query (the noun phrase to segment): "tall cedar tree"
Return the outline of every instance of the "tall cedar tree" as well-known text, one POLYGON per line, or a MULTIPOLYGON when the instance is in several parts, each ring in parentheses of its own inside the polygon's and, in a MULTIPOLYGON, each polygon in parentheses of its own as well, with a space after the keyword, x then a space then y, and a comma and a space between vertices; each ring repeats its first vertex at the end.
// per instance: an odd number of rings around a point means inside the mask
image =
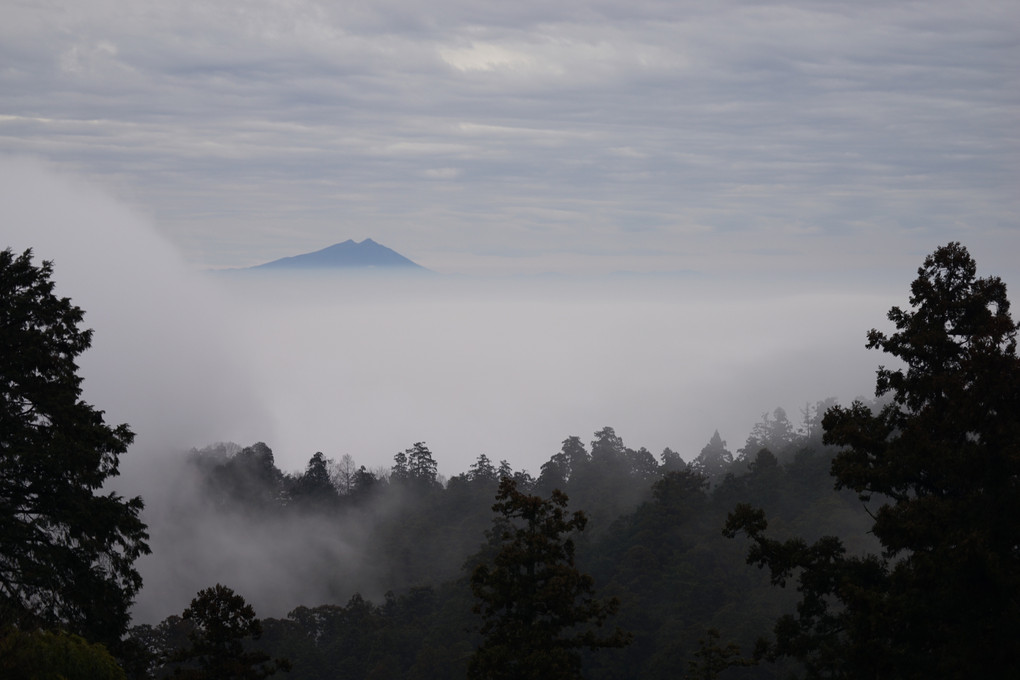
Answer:
POLYGON ((777 622, 775 642, 765 650, 771 656, 792 656, 803 661, 808 677, 957 678, 1020 676, 1016 642, 1020 637, 1020 424, 1020 364, 1016 352, 1017 324, 1011 319, 1005 284, 997 277, 977 278, 975 261, 959 243, 951 243, 926 258, 912 286, 909 312, 894 306, 888 315, 897 330, 890 336, 873 329, 868 335, 868 347, 882 349, 899 360, 898 367, 878 369, 876 394, 892 398, 877 414, 861 403, 829 409, 823 420, 826 443, 843 446, 831 465, 837 488, 852 488, 866 504, 875 505, 873 532, 883 546, 882 555, 849 556, 839 540, 828 536, 811 545, 801 540, 775 541, 763 535, 767 525, 763 512, 742 505, 729 517, 726 533, 746 532, 753 542, 747 561, 770 567, 773 583, 782 584, 796 573, 802 597, 795 614, 777 622))
POLYGON ((15 626, 26 630, 38 626, 62 628, 96 642, 115 643, 127 628, 130 606, 142 580, 133 565, 138 556, 148 553, 146 526, 138 517, 143 506, 140 498, 125 499, 115 493, 97 493, 107 479, 117 474, 119 459, 134 437, 126 425, 108 427, 101 412, 80 399, 82 388, 76 358, 91 345, 92 331, 80 329, 82 310, 54 294, 51 261, 34 267, 30 249, 18 257, 8 248, 0 253, 0 628, 15 626))
POLYGON ((583 512, 567 513, 568 497, 556 489, 548 500, 519 492, 515 480, 505 477, 501 480, 493 511, 497 514, 489 537, 497 551, 490 564, 478 564, 471 577, 471 588, 478 601, 474 610, 484 618, 481 629, 484 639, 469 663, 469 678, 480 680, 572 680, 581 677, 581 650, 625 646, 631 637, 618 629, 607 635, 600 635, 597 630, 619 608, 618 600, 600 601, 593 596, 594 580, 576 568, 574 562, 575 545, 569 534, 584 530, 587 520, 583 512))

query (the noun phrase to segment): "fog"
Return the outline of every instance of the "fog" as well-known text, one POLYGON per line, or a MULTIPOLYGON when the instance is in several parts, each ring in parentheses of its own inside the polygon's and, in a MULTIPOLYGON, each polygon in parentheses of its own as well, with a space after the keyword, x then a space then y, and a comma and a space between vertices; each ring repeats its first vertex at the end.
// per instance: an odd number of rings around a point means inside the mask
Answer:
POLYGON ((231 297, 252 362, 249 375, 267 407, 278 458, 292 466, 302 464, 316 450, 335 458, 348 453, 367 465, 385 464, 414 441, 427 441, 446 475, 463 471, 480 453, 536 472, 567 436, 577 434, 587 441, 595 430, 610 424, 631 444, 657 453, 667 446, 691 459, 717 430, 737 446, 764 411, 783 405, 795 421, 800 407, 831 395, 845 399, 871 394, 877 357, 864 350, 864 331, 882 323, 888 295, 806 290, 778 283, 764 288, 695 275, 585 278, 384 277, 243 275, 219 275, 231 297))
POLYGON ((146 461, 143 479, 137 465, 127 465, 131 490, 142 493, 146 502, 144 517, 149 526, 152 554, 137 562, 145 583, 132 612, 135 623, 154 623, 183 610, 198 591, 216 583, 226 583, 253 604, 261 616, 283 616, 299 605, 312 606, 325 603, 343 603, 356 592, 378 600, 389 588, 381 574, 366 558, 366 544, 377 525, 400 510, 398 499, 384 499, 366 508, 340 515, 315 512, 253 515, 240 508, 217 505, 202 484, 201 473, 181 451, 167 451, 146 461))
POLYGON ((717 429, 735 451, 764 412, 782 405, 796 424, 802 406, 832 396, 844 402, 871 393, 880 356, 863 348, 867 329, 884 326, 887 307, 905 301, 910 270, 893 286, 882 283, 743 279, 738 272, 647 275, 484 277, 287 276, 195 271, 157 233, 158 216, 141 214, 97 188, 28 160, 0 162, 0 247, 33 248, 37 259, 54 260, 58 291, 83 308, 95 336, 81 363, 86 399, 105 412, 109 423, 128 422, 138 437, 123 461, 119 490, 146 497, 154 555, 139 563, 147 586, 138 601, 142 619, 181 611, 194 591, 220 580, 264 594, 251 598, 273 615, 324 594, 303 589, 311 580, 303 570, 332 564, 339 594, 370 579, 358 563, 359 545, 371 522, 331 528, 328 539, 311 549, 320 557, 296 565, 294 544, 322 534, 313 523, 299 536, 291 528, 249 523, 204 507, 206 521, 185 527, 164 522, 192 498, 193 481, 179 464, 186 450, 220 441, 267 442, 282 470, 299 471, 317 450, 334 459, 348 453, 369 469, 390 464, 395 453, 425 440, 446 476, 465 471, 480 453, 535 473, 571 434, 590 442, 592 433, 609 424, 633 448, 645 446, 656 455, 668 446, 691 460, 717 429))

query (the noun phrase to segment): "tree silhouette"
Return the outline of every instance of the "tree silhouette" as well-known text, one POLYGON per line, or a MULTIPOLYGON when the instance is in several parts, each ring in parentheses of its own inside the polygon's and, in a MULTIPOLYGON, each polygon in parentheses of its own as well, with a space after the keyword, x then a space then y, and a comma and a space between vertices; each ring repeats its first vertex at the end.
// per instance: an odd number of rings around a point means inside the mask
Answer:
POLYGON ((474 679, 555 680, 580 678, 581 661, 580 650, 625 646, 630 636, 619 629, 602 636, 597 629, 619 608, 616 599, 602 601, 594 598, 594 579, 576 569, 574 562, 575 545, 569 534, 584 530, 587 520, 582 512, 567 514, 567 496, 556 489, 548 500, 520 492, 514 479, 502 478, 493 509, 497 514, 489 535, 494 554, 490 562, 477 565, 471 576, 471 588, 477 599, 475 610, 484 619, 481 629, 484 639, 469 663, 469 677, 474 679))
POLYGON ((726 447, 726 441, 722 440, 717 429, 710 440, 695 459, 691 462, 691 467, 701 475, 710 480, 721 478, 730 468, 733 462, 733 455, 726 447))
POLYGON ((418 491, 433 490, 438 486, 438 466, 430 450, 424 442, 416 442, 412 447, 395 454, 390 479, 407 487, 418 491))
POLYGON ((0 628, 13 625, 28 630, 40 625, 65 629, 91 641, 112 644, 119 640, 129 621, 128 610, 142 580, 132 564, 148 551, 146 527, 139 517, 143 505, 140 498, 125 499, 114 493, 96 493, 118 470, 119 458, 134 438, 127 425, 111 427, 104 422, 103 413, 80 399, 83 385, 75 359, 91 345, 92 331, 79 329, 85 313, 68 299, 55 296, 51 262, 34 267, 30 250, 17 257, 8 249, 0 251, 0 552, 0 628))
POLYGON ((1017 325, 1010 316, 1005 284, 998 278, 977 278, 975 261, 959 243, 951 243, 926 258, 912 286, 909 312, 894 306, 888 316, 897 329, 891 336, 873 329, 868 335, 868 348, 880 348, 899 360, 901 367, 878 369, 876 393, 892 400, 876 413, 860 402, 830 409, 823 418, 826 443, 843 446, 831 464, 837 487, 854 489, 865 503, 876 505, 872 531, 883 547, 882 555, 849 556, 840 540, 829 536, 810 545, 799 539, 780 542, 766 537, 764 512, 740 505, 727 521, 727 534, 745 531, 753 542, 747 561, 769 567, 776 585, 796 577, 802 597, 795 614, 784 617, 776 624, 776 641, 767 650, 770 657, 791 656, 802 660, 809 677, 876 677, 919 678, 1020 677, 1020 661, 1014 651, 1020 631, 1020 470, 1020 361, 1016 354, 1017 325))
POLYGON ((316 452, 310 459, 303 474, 294 481, 291 492, 293 501, 300 505, 311 507, 328 507, 336 504, 338 497, 337 492, 329 473, 329 465, 332 461, 326 459, 321 452, 316 452))
POLYGON ((194 626, 188 636, 190 646, 172 653, 171 661, 177 665, 173 675, 191 680, 236 679, 255 680, 267 677, 281 670, 289 669, 289 662, 277 659, 272 661, 266 653, 245 650, 245 640, 256 640, 262 635, 262 626, 250 604, 228 587, 219 584, 199 592, 182 615, 183 620, 192 622, 194 626))

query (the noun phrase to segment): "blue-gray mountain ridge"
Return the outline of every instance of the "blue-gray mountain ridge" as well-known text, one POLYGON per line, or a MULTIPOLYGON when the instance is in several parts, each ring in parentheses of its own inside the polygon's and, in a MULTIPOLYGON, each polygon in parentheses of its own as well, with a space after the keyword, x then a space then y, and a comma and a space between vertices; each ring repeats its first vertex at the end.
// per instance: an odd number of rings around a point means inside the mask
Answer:
POLYGON ((427 269, 391 249, 376 242, 369 237, 359 243, 349 239, 317 251, 279 259, 251 267, 249 269, 298 269, 302 270, 319 269, 395 269, 407 271, 428 271, 427 269))

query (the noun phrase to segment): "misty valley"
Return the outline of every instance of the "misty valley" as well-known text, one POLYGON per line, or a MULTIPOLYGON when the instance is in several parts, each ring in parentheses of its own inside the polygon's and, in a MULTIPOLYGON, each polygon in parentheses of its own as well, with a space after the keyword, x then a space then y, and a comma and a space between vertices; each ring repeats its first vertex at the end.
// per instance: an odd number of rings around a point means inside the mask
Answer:
POLYGON ((880 2, 773 0, 672 1, 0 0, 0 680, 1020 680, 1020 326, 1006 289, 1020 282, 1020 0, 880 2))
MULTIPOLYGON (((980 276, 965 247, 953 242, 926 257, 910 290, 909 306, 888 310, 892 331, 857 329, 857 340, 888 355, 871 365, 875 396, 847 401, 819 393, 793 414, 773 403, 758 404, 760 417, 736 443, 702 415, 684 421, 683 445, 645 447, 642 434, 606 425, 582 436, 563 423, 557 449, 542 455, 509 436, 465 459, 466 439, 444 435, 459 451, 447 462, 442 444, 416 436, 391 449, 391 459, 316 451, 295 465, 264 441, 210 442, 186 451, 170 447, 133 464, 132 426, 107 424, 102 411, 85 402, 76 360, 93 342, 80 309, 52 292, 53 265, 5 249, 0 260, 3 419, 0 434, 0 676, 9 677, 114 678, 591 678, 854 678, 1008 677, 1020 668, 1014 650, 1020 622, 1020 360, 1004 282, 980 276)), ((389 443, 405 426, 398 408, 365 426, 389 443)), ((328 401, 301 414, 317 434, 328 431, 328 401)), ((369 372, 348 383, 374 400, 369 372)), ((466 408, 462 427, 477 438, 479 427, 466 408)), ((569 348, 559 348, 541 361, 571 360, 569 348)), ((445 397, 439 371, 434 376, 436 401, 445 397)), ((506 320, 507 347, 520 340, 506 320)), ((558 428, 554 413, 534 427, 558 428)), ((334 342, 326 332, 306 342, 334 342)))
MULTIPOLYGON (((719 628, 750 653, 755 639, 791 602, 790 594, 770 587, 766 576, 744 564, 745 545, 721 535, 727 514, 739 502, 754 503, 794 534, 814 537, 831 534, 853 537, 855 551, 875 547, 867 536, 867 516, 853 492, 834 493, 828 471, 833 452, 822 444, 821 415, 827 403, 807 408, 803 422, 792 423, 781 408, 767 414, 741 446, 732 452, 716 433, 689 464, 669 448, 657 454, 627 446, 610 426, 596 432, 590 442, 571 435, 535 475, 482 455, 466 470, 445 480, 437 475, 437 456, 422 441, 399 453, 390 468, 370 470, 348 457, 333 461, 315 453, 304 471, 289 474, 279 469, 269 446, 218 444, 179 456, 181 469, 170 478, 178 491, 147 511, 154 552, 141 566, 147 582, 138 602, 150 619, 175 613, 165 603, 186 602, 201 588, 222 580, 267 616, 258 648, 294 663, 289 677, 462 677, 478 637, 467 576, 484 551, 499 479, 509 476, 530 493, 546 498, 557 488, 568 495, 571 510, 583 510, 591 521, 578 538, 578 566, 593 577, 601 595, 618 598, 622 605, 614 623, 636 635, 629 647, 593 655, 585 663, 585 677, 674 677, 694 656, 708 629, 719 628)), ((133 628, 129 633, 160 653, 186 636, 187 622, 175 616, 133 628)))

